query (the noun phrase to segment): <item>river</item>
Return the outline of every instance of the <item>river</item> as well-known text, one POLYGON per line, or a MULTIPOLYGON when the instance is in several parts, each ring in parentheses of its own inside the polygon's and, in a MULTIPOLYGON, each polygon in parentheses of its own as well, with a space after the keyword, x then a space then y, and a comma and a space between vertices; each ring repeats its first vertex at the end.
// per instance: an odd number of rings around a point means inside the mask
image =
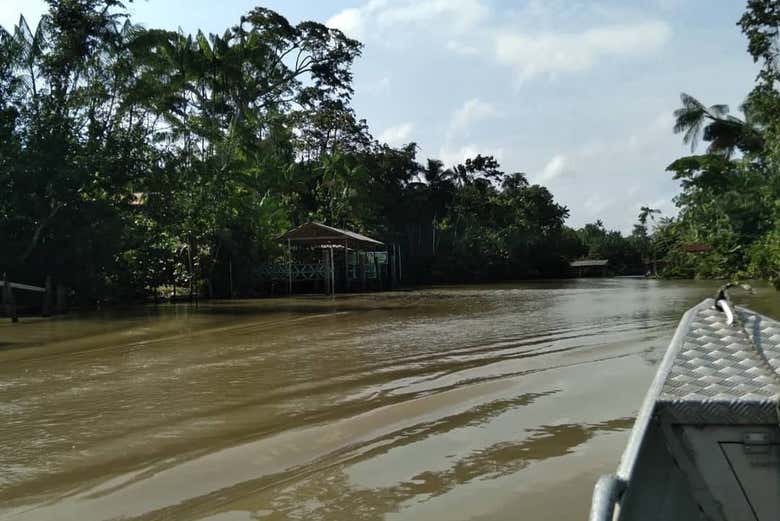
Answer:
MULTIPOLYGON (((592 487, 597 476, 614 470, 645 392, 683 310, 715 292, 716 282, 680 282, 625 278, 575 280, 504 285, 432 288, 414 291, 347 296, 239 301, 135 307, 52 319, 23 319, 20 324, 0 321, 0 520, 197 519, 232 520, 583 520, 587 515, 592 487)), ((734 298, 766 313, 780 317, 780 303, 774 290, 760 288, 757 295, 734 298)))

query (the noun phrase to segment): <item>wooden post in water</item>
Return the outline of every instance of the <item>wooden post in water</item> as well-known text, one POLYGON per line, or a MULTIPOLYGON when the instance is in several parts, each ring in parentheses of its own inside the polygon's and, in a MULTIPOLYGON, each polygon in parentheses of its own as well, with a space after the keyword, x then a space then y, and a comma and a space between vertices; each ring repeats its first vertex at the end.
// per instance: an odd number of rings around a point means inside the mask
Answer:
POLYGON ((191 242, 189 242, 187 246, 188 263, 189 287, 189 298, 191 302, 193 300, 194 290, 194 278, 192 258, 191 249, 191 242))
POLYGON ((394 242, 392 245, 392 253, 389 254, 390 258, 389 268, 390 276, 391 286, 394 290, 397 286, 397 271, 396 264, 397 266, 396 251, 396 246, 394 242))
POLYGON ((358 252, 358 264, 360 268, 361 287, 361 291, 366 291, 367 275, 367 256, 366 252, 358 252))
POLYGON ((42 302, 42 317, 48 317, 51 315, 52 299, 52 280, 50 275, 47 275, 45 281, 45 291, 42 302))
POLYGON ((61 284, 57 284, 56 301, 56 310, 57 314, 62 314, 65 312, 67 304, 67 297, 66 288, 61 284))
POLYGON ((170 299, 174 303, 176 299, 176 260, 174 256, 173 268, 172 266, 171 273, 172 293, 170 299))
POLYGON ((290 239, 287 240, 288 248, 288 294, 292 296, 292 256, 291 243, 290 239))
POLYGON ((332 268, 332 263, 328 249, 323 248, 321 252, 321 263, 324 268, 323 277, 323 289, 325 294, 329 294, 331 290, 330 285, 330 271, 332 268))
POLYGON ((349 292, 350 281, 349 280, 349 268, 348 245, 348 241, 346 238, 344 242, 345 264, 345 293, 349 292))
POLYGON ((234 297, 233 284, 233 280, 232 259, 232 254, 229 261, 229 294, 231 299, 235 298, 234 297))
POLYGON ((8 280, 7 273, 4 273, 3 282, 3 302, 6 315, 10 317, 13 323, 18 323, 18 316, 13 290, 8 280))
POLYGON ((329 266, 330 284, 331 296, 335 297, 335 271, 334 252, 332 244, 329 250, 330 250, 330 262, 329 266))
POLYGON ((402 283, 403 278, 402 275, 403 274, 402 267, 402 257, 401 248, 399 244, 398 247, 398 277, 399 283, 402 283))
POLYGON ((380 270, 379 265, 378 257, 375 251, 373 255, 372 254, 377 286, 377 290, 382 291, 382 279, 380 270))

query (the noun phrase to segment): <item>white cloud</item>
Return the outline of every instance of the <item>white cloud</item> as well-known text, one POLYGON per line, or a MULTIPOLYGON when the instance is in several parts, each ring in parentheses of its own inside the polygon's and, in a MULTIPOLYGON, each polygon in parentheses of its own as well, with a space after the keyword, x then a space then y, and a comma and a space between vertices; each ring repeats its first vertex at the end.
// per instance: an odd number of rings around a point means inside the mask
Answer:
POLYGON ((617 56, 633 56, 654 51, 667 42, 672 31, 667 23, 659 20, 609 25, 602 10, 580 4, 531 1, 516 14, 519 24, 507 19, 498 24, 485 0, 371 0, 361 6, 344 9, 329 19, 325 24, 340 29, 350 36, 363 40, 371 40, 390 47, 419 47, 432 45, 462 56, 489 55, 499 63, 511 67, 519 81, 558 74, 584 71, 605 58, 617 56), (565 30, 560 28, 581 27, 585 11, 590 14, 583 30, 565 30), (595 20, 601 20, 601 26, 587 26, 595 20), (594 18, 595 11, 602 16, 594 18), (580 21, 580 25, 574 24, 572 20, 580 21), (518 25, 527 29, 517 30, 518 25))
POLYGON ((459 147, 454 147, 444 146, 440 148, 438 157, 443 163, 447 167, 453 166, 464 162, 468 158, 474 157, 479 153, 476 145, 470 144, 459 147))
POLYGON ((540 184, 545 184, 569 172, 567 165, 568 162, 566 156, 561 154, 557 154, 548 161, 540 173, 534 178, 534 182, 540 184))
POLYGON ((476 55, 480 52, 476 47, 471 45, 465 44, 459 41, 451 39, 447 41, 446 46, 447 49, 457 54, 465 56, 472 56, 476 55))
MULTIPOLYGON (((664 215, 675 215, 674 198, 680 186, 664 168, 687 150, 671 129, 679 91, 699 92, 700 97, 734 105, 751 89, 756 68, 739 43, 743 38, 733 26, 743 7, 731 6, 702 14, 690 0, 650 0, 643 2, 569 0, 475 1, 456 0, 452 8, 437 0, 389 0, 382 2, 351 0, 357 12, 341 16, 341 23, 364 34, 365 54, 355 65, 355 110, 370 121, 382 120, 389 126, 414 120, 413 140, 420 143, 419 159, 440 158, 449 167, 479 153, 501 155, 503 171, 527 171, 531 180, 548 186, 557 201, 571 209, 570 225, 579 227, 600 217, 608 227, 630 232, 641 205, 664 206, 664 215), (392 73, 392 83, 385 93, 381 77, 392 73), (708 71, 726 71, 714 85, 708 71), (495 113, 481 109, 480 101, 494 107, 495 113), (683 33, 690 28, 697 31, 698 39, 683 33), (515 86, 525 81, 521 98, 515 86), (383 90, 381 96, 369 84, 383 90)), ((390 129, 376 128, 393 141, 390 129)))
POLYGON ((481 0, 397 0, 392 2, 384 0, 372 0, 359 7, 344 9, 326 21, 327 26, 340 29, 346 34, 357 39, 374 36, 380 37, 388 31, 394 31, 393 37, 398 37, 397 30, 413 27, 424 27, 427 32, 441 30, 460 33, 469 29, 485 20, 491 12, 481 0))
POLYGON ((348 8, 338 13, 327 20, 325 25, 332 28, 338 29, 350 37, 360 39, 364 37, 365 21, 363 11, 356 8, 348 8))
POLYGON ((391 7, 388 3, 377 13, 380 24, 387 26, 409 24, 417 24, 432 22, 454 24, 455 28, 461 30, 470 27, 486 18, 489 12, 488 8, 479 0, 408 0, 400 2, 395 2, 391 7))
POLYGON ((504 155, 504 149, 500 147, 488 146, 482 146, 472 143, 461 146, 454 146, 446 145, 441 147, 436 157, 444 163, 445 167, 449 167, 463 163, 467 159, 476 157, 479 154, 484 155, 491 155, 499 161, 501 161, 504 155))
POLYGON ((386 143, 392 146, 398 146, 406 144, 410 141, 410 138, 414 129, 414 124, 410 122, 405 122, 405 123, 385 129, 379 137, 379 141, 386 143))
POLYGON ((670 39, 671 29, 667 23, 660 21, 651 21, 632 25, 617 25, 592 28, 579 33, 559 33, 549 32, 534 34, 523 34, 507 32, 499 32, 495 38, 495 54, 498 61, 513 68, 517 79, 521 82, 541 76, 553 76, 559 73, 571 73, 583 71, 591 68, 600 60, 615 56, 632 56, 652 52, 663 46, 670 39))
POLYGON ((539 168, 532 180, 549 186, 557 201, 571 208, 570 226, 578 227, 601 218, 607 227, 630 233, 642 205, 661 209, 664 216, 673 216, 676 212, 673 199, 678 190, 678 183, 664 169, 676 156, 680 139, 670 131, 672 120, 670 108, 655 113, 649 112, 632 126, 626 125, 622 132, 612 132, 592 137, 584 143, 564 149, 562 153, 556 154, 539 168), (576 178, 571 176, 576 167, 576 178))
POLYGON ((495 107, 490 103, 477 98, 472 98, 463 103, 452 115, 445 137, 444 143, 439 150, 438 158, 442 160, 446 166, 450 166, 462 163, 465 159, 472 158, 479 154, 486 155, 493 155, 496 159, 500 160, 504 152, 502 148, 493 146, 478 146, 472 143, 460 145, 456 144, 458 139, 469 135, 470 127, 480 121, 498 117, 499 113, 495 107))
POLYGON ((478 98, 474 98, 465 102, 453 115, 449 130, 449 136, 466 130, 475 123, 484 120, 496 117, 498 113, 496 109, 493 105, 478 98))

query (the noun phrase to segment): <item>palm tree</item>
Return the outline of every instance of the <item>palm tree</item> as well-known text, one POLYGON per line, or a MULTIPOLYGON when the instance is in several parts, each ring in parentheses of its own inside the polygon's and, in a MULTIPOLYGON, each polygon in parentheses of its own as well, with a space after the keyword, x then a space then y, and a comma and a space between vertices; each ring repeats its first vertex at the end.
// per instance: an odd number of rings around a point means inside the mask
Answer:
POLYGON ((655 221, 654 214, 660 214, 661 212, 660 210, 652 208, 646 206, 640 207, 640 212, 638 217, 638 221, 640 222, 642 226, 646 226, 648 219, 655 221))
POLYGON ((6 61, 6 65, 15 70, 16 81, 14 87, 25 94, 29 94, 35 102, 38 92, 38 73, 37 66, 43 53, 46 43, 49 15, 43 15, 34 32, 30 28, 24 17, 20 15, 20 20, 11 33, 0 27, 0 40, 3 56, 6 61))
POLYGON ((736 149, 746 152, 759 152, 763 147, 763 138, 760 130, 755 124, 746 105, 740 107, 746 115, 745 121, 729 114, 729 105, 719 104, 707 107, 695 98, 685 93, 681 93, 682 107, 674 111, 675 120, 674 133, 683 133, 683 144, 691 144, 691 152, 695 150, 701 138, 710 143, 706 153, 715 154, 722 154, 729 158, 736 149))
POLYGON ((653 270, 653 275, 657 277, 658 273, 657 268, 657 256, 653 242, 653 238, 648 236, 647 229, 647 225, 648 219, 655 222, 655 215, 660 214, 662 211, 646 206, 641 206, 638 218, 640 225, 640 229, 644 235, 643 240, 648 241, 648 252, 652 260, 653 270))
POLYGON ((427 164, 423 171, 423 176, 425 180, 429 185, 433 185, 441 183, 444 181, 445 170, 442 161, 435 159, 428 159, 427 164))
POLYGON ((675 122, 674 129, 675 133, 684 133, 683 138, 683 144, 691 144, 691 152, 695 150, 701 137, 704 125, 707 120, 712 121, 718 120, 728 113, 729 109, 727 105, 714 105, 708 108, 696 99, 685 93, 681 93, 680 97, 682 103, 682 107, 674 111, 675 122))
POLYGON ((506 191, 512 192, 516 192, 520 190, 529 186, 528 180, 525 174, 521 172, 515 172, 505 177, 502 181, 502 189, 506 191))
POLYGON ((439 160, 433 159, 429 159, 426 167, 423 171, 423 176, 428 185, 428 202, 432 211, 431 230, 431 253, 435 255, 438 242, 436 233, 437 229, 439 216, 444 214, 452 199, 455 186, 453 182, 454 176, 452 170, 445 170, 443 163, 439 160))

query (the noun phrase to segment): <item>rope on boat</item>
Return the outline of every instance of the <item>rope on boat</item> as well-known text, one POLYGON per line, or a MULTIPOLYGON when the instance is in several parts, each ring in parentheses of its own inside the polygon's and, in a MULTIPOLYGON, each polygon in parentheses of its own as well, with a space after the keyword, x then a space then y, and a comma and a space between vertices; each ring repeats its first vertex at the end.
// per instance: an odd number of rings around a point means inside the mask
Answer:
POLYGON ((715 298, 715 308, 725 313, 727 318, 727 325, 731 327, 739 326, 742 330, 750 343, 759 356, 773 375, 780 381, 780 377, 769 361, 761 347, 756 342, 753 335, 747 328, 739 316, 735 311, 735 307, 727 290, 732 287, 738 287, 752 294, 756 293, 751 286, 747 284, 741 284, 734 282, 729 282, 720 288, 715 298))
POLYGON ((721 299, 716 302, 716 306, 720 308, 723 312, 724 311, 727 317, 727 325, 732 326, 734 322, 735 318, 734 314, 727 300, 721 299))
POLYGON ((749 284, 742 284, 735 282, 730 282, 720 287, 715 298, 715 308, 724 311, 727 315, 728 321, 728 325, 732 326, 736 320, 737 324, 744 328, 744 326, 733 311, 734 307, 728 291, 732 287, 738 287, 752 294, 755 292, 749 284))

